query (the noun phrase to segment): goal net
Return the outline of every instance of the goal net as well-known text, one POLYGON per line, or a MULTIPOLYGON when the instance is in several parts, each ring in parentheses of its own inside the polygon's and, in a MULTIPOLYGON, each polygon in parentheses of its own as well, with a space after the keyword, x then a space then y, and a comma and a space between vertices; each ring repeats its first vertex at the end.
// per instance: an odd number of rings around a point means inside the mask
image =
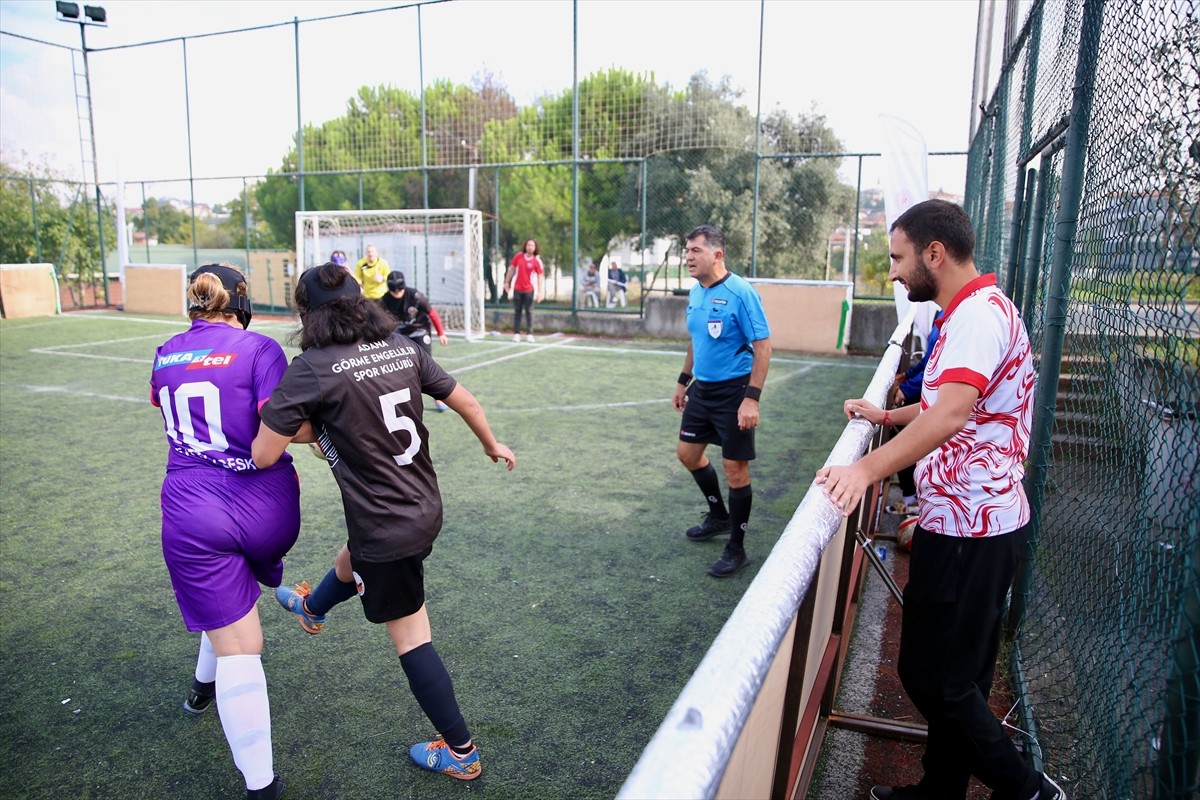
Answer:
POLYGON ((299 272, 326 262, 334 250, 345 251, 349 268, 365 255, 367 245, 374 245, 380 258, 386 260, 392 270, 403 272, 407 286, 426 294, 447 328, 463 331, 469 341, 484 335, 482 216, 480 211, 465 209, 407 210, 313 211, 296 212, 296 249, 299 272))

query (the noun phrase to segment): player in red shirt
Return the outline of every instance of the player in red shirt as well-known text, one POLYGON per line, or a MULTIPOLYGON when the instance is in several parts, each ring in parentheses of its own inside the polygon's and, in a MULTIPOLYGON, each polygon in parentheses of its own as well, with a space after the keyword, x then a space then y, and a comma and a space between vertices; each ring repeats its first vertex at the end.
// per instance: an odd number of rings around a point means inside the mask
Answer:
POLYGON ((532 310, 534 302, 541 302, 544 296, 544 267, 540 257, 540 248, 536 240, 531 238, 526 241, 522 252, 517 253, 512 260, 505 279, 505 285, 514 303, 514 342, 520 342, 521 320, 523 310, 526 317, 527 342, 534 343, 532 328, 532 310))

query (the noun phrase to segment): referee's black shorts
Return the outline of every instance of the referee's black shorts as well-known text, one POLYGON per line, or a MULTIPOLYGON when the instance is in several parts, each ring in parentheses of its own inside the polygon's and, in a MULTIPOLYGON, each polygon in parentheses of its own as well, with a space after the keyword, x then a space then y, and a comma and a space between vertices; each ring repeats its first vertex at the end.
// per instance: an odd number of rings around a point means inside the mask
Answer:
POLYGON ((687 389, 679 437, 681 442, 712 444, 721 444, 723 458, 732 461, 749 461, 755 459, 755 429, 739 430, 737 413, 746 391, 750 374, 737 378, 719 382, 707 382, 696 380, 687 389))

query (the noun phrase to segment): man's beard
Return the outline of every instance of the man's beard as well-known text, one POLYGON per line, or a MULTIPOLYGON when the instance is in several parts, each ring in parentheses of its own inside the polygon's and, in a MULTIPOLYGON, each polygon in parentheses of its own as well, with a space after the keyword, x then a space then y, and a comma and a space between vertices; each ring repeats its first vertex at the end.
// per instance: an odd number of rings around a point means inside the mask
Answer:
POLYGON ((937 286, 934 276, 922 254, 918 254, 914 273, 906 282, 908 289, 908 301, 913 302, 921 302, 933 300, 937 294, 937 286))

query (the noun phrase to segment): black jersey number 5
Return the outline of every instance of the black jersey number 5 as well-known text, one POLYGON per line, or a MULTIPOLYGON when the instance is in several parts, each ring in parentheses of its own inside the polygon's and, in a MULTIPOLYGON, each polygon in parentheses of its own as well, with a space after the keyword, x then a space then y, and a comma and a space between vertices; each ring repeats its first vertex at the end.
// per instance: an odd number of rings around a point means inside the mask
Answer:
POLYGON ((411 400, 411 389, 405 388, 398 391, 385 394, 379 397, 381 409, 385 423, 389 432, 404 431, 408 432, 411 437, 411 442, 405 451, 401 454, 392 456, 400 467, 411 464, 414 456, 420 449, 422 442, 414 421, 411 417, 397 414, 398 406, 411 400))

